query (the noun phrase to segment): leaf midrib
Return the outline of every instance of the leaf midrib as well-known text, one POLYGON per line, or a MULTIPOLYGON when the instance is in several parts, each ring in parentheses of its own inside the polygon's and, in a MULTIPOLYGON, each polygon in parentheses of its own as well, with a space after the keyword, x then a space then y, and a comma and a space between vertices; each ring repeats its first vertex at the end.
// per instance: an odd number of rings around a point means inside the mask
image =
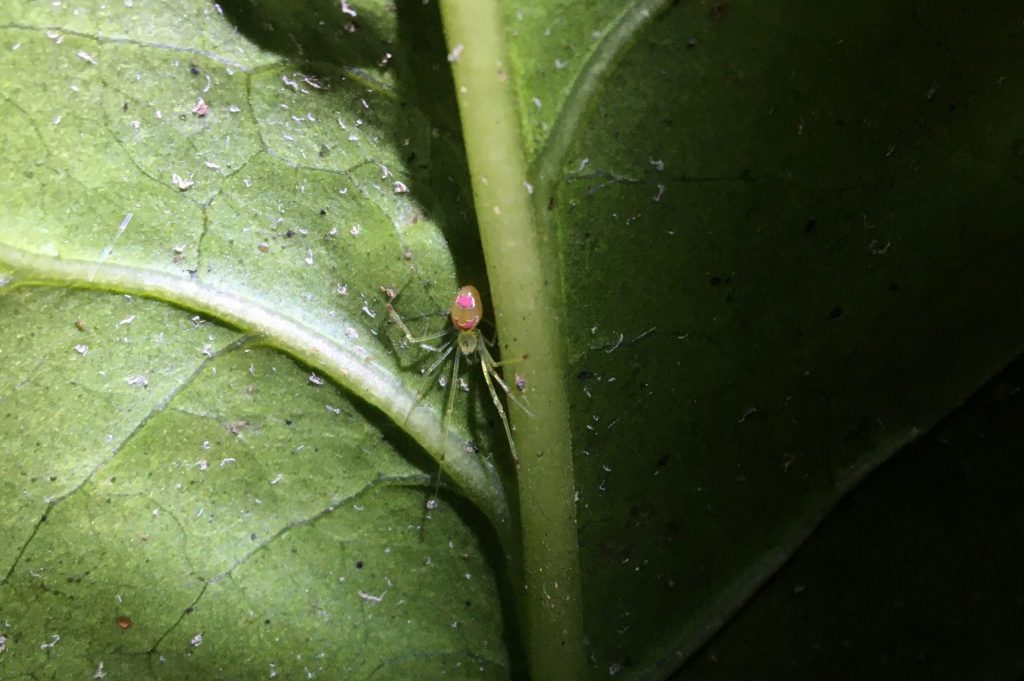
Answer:
MULTIPOLYGON (((201 281, 157 271, 105 262, 101 263, 47 256, 0 244, 0 263, 14 272, 6 283, 0 278, 0 293, 22 286, 60 286, 132 294, 181 306, 265 339, 267 344, 318 370, 335 382, 375 407, 397 423, 432 456, 436 457, 442 429, 440 416, 432 409, 416 406, 416 392, 405 386, 399 376, 374 358, 367 349, 354 343, 335 340, 255 300, 209 286, 201 281)), ((504 540, 511 528, 505 490, 497 471, 491 463, 466 451, 461 444, 471 438, 454 425, 450 429, 446 445, 445 471, 488 517, 504 540)))

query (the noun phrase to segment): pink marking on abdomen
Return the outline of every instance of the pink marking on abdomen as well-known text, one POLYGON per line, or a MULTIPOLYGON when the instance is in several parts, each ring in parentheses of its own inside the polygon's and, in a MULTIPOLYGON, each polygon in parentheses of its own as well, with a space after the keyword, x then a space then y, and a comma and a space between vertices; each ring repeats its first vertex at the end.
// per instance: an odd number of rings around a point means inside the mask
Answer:
POLYGON ((461 294, 456 296, 456 305, 463 309, 471 309, 476 306, 476 302, 473 296, 469 294, 461 294))

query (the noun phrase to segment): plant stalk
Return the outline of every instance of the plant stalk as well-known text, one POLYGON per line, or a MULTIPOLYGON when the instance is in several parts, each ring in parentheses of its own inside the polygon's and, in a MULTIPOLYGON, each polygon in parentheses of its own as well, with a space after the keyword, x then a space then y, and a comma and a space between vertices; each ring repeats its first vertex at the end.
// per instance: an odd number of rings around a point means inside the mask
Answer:
POLYGON ((535 681, 572 681, 586 676, 573 465, 570 439, 562 306, 554 235, 543 234, 533 211, 511 69, 505 46, 502 9, 499 0, 442 0, 441 9, 462 124, 477 215, 503 357, 528 357, 516 370, 525 381, 532 416, 514 408, 510 410, 521 459, 517 471, 522 544, 522 567, 511 571, 523 577, 518 589, 519 609, 531 678, 535 681))

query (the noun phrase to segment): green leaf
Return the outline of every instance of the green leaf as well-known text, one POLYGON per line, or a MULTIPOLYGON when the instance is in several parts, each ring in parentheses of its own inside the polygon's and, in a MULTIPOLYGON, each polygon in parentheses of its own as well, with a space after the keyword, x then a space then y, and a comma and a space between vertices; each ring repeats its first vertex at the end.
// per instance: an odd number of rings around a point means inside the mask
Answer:
MULTIPOLYGON (((337 676, 400 675, 412 665, 434 677, 492 678, 509 674, 506 628, 494 559, 513 525, 496 461, 505 443, 468 409, 456 415, 444 469, 473 505, 459 510, 451 497, 429 515, 423 506, 431 492, 441 443, 440 390, 417 398, 424 381, 416 370, 431 356, 408 347, 386 322, 384 287, 402 290, 399 304, 414 326, 438 329, 456 281, 447 239, 460 239, 472 217, 461 207, 463 187, 446 176, 459 166, 457 120, 431 121, 448 109, 411 106, 395 82, 418 67, 411 50, 387 59, 400 28, 387 8, 361 6, 358 26, 336 8, 295 16, 286 6, 252 9, 194 3, 139 7, 124 3, 68 9, 58 5, 9 7, 1 18, 5 164, 0 172, 2 292, 0 296, 0 470, 0 615, 4 677, 31 673, 67 678, 104 671, 114 677, 337 676), (338 47, 331 60, 306 61, 298 39, 338 47), (271 53, 269 34, 287 38, 294 55, 271 53), (444 205, 434 210, 433 192, 444 190, 444 205)), ((435 41, 434 63, 445 64, 443 46, 435 41)))
POLYGON ((846 678, 909 679, 1009 678, 1020 669, 1021 652, 1014 632, 1021 629, 1023 591, 1017 559, 1024 541, 1024 505, 1019 503, 1019 482, 1024 472, 1020 423, 1024 413, 1024 362, 1018 361, 898 457, 878 469, 844 499, 780 572, 673 678, 701 680, 770 677, 784 668, 788 679, 821 679, 841 668, 846 678))
POLYGON ((0 141, 0 612, 0 677, 108 678, 485 678, 665 678, 730 618, 868 472, 918 438, 1018 354, 1024 340, 1018 307, 1024 75, 1013 48, 1023 35, 1009 2, 983 12, 896 2, 826 6, 625 2, 398 2, 135 2, 11 3, 0 10, 0 141), (442 314, 460 282, 480 285, 493 312, 503 357, 529 356, 519 368, 533 416, 510 409, 522 465, 516 470, 484 384, 473 378, 442 444, 444 396, 420 375, 436 355, 408 345, 387 317, 388 297, 417 334, 444 329, 442 314), (442 450, 448 493, 428 512, 442 450))

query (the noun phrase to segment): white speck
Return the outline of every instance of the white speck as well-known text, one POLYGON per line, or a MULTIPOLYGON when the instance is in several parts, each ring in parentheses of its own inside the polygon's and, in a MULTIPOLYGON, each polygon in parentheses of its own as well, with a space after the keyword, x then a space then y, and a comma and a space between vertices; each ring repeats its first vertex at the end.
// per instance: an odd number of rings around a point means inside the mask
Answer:
POLYGON ((190 644, 194 647, 199 647, 203 642, 203 633, 199 632, 191 639, 190 644))
POLYGON ((353 17, 357 17, 357 12, 351 8, 346 0, 341 0, 341 10, 343 13, 353 17))
POLYGON ((234 457, 228 457, 221 460, 219 464, 222 468, 237 461, 234 457))
POLYGON ((148 387, 148 380, 145 376, 141 375, 132 375, 125 379, 128 384, 133 386, 144 387, 148 387))
POLYGON ((523 184, 529 194, 532 195, 534 191, 534 188, 532 184, 524 180, 523 184))
POLYGON ((97 62, 89 53, 83 51, 78 51, 77 54, 78 58, 91 64, 96 66, 97 62))
POLYGON ((585 158, 581 160, 577 170, 577 172, 582 172, 586 167, 589 163, 589 158, 585 158))
POLYGON ((872 255, 885 255, 892 244, 888 241, 883 247, 877 239, 872 239, 868 246, 868 252, 872 255))
POLYGON ((556 58, 554 61, 555 68, 559 70, 564 69, 568 65, 568 61, 563 61, 556 58))
POLYGON ((660 171, 664 171, 664 161, 659 159, 658 160, 650 159, 650 164, 655 167, 656 170, 660 171))
POLYGON ((345 333, 348 338, 357 339, 359 336, 358 332, 354 328, 350 327, 346 327, 345 333))
POLYGON ((407 185, 399 181, 395 181, 393 187, 394 185, 394 193, 399 194, 403 194, 409 192, 407 185))
POLYGON ((128 211, 122 219, 121 223, 119 225, 118 230, 114 238, 115 240, 122 235, 133 218, 133 213, 128 211))
POLYGON ((325 408, 327 411, 336 415, 340 415, 341 413, 341 409, 332 405, 327 404, 329 405, 325 405, 325 408))
POLYGON ((653 198, 654 201, 660 201, 665 191, 666 186, 662 184, 657 184, 658 190, 656 194, 653 198))
POLYGON ((132 315, 123 319, 117 323, 116 327, 118 327, 131 324, 136 318, 136 315, 132 315))
POLYGON ((0 654, 1 654, 6 650, 6 646, 7 640, 6 636, 0 635, 0 654))
POLYGON ((74 346, 74 350, 83 356, 88 352, 89 346, 82 344, 78 344, 74 346))
POLYGON ((191 175, 187 178, 184 178, 176 173, 172 175, 172 183, 181 191, 186 191, 196 184, 191 175))
POLYGON ((380 596, 375 596, 360 590, 358 593, 360 597, 369 602, 376 603, 381 602, 383 598, 387 591, 382 592, 380 596))
POLYGON ((42 649, 52 649, 59 641, 61 637, 57 634, 53 634, 50 642, 41 644, 40 647, 42 649))
POLYGON ((365 303, 361 310, 371 318, 375 318, 377 313, 368 306, 365 303))
POLYGON ((357 224, 350 227, 350 234, 354 237, 358 237, 361 233, 361 227, 357 224))
POLYGON ((344 296, 348 295, 348 290, 346 284, 338 284, 336 290, 337 294, 344 296))
POLYGON ((202 444, 201 446, 203 450, 207 450, 211 449, 212 445, 211 444, 208 440, 205 440, 202 444))
POLYGON ((194 465, 199 468, 200 471, 204 471, 208 469, 208 461, 206 459, 197 461, 194 465))
POLYGON ((101 679, 105 678, 106 674, 103 661, 100 661, 97 669, 93 677, 95 679, 101 679))
POLYGON ((205 164, 207 168, 214 170, 220 170, 221 168, 222 167, 218 164, 213 162, 207 161, 203 163, 205 164))
POLYGON ((278 473, 270 482, 271 485, 275 485, 281 481, 283 480, 284 476, 282 473, 278 473))
POLYGON ((51 39, 54 43, 59 45, 63 42, 64 38, 59 32, 51 30, 47 30, 45 34, 47 38, 51 39))
POLYGON ((212 345, 208 343, 202 346, 201 351, 206 357, 211 358, 213 357, 212 345))
POLYGON ((160 513, 159 509, 153 509, 151 513, 153 517, 159 517, 160 513))
POLYGON ((62 116, 58 114, 53 119, 53 125, 59 125, 62 119, 62 116))
POLYGON ((361 512, 365 510, 365 506, 362 506, 357 504, 353 504, 354 511, 355 510, 361 512))
POLYGON ((315 373, 311 373, 308 378, 309 383, 317 386, 321 386, 325 384, 325 380, 321 377, 315 373))
POLYGON ((232 104, 228 106, 228 111, 231 113, 237 113, 241 112, 241 108, 234 104, 232 104))
POLYGON ((455 45, 451 51, 447 56, 447 60, 450 64, 458 61, 465 47, 460 43, 455 45))
POLYGON ((304 257, 304 262, 308 265, 312 266, 314 261, 313 258, 313 254, 311 250, 307 249, 307 254, 305 258, 304 257))
POLYGON ((542 101, 537 97, 532 97, 531 100, 537 109, 540 109, 542 106, 542 101))

